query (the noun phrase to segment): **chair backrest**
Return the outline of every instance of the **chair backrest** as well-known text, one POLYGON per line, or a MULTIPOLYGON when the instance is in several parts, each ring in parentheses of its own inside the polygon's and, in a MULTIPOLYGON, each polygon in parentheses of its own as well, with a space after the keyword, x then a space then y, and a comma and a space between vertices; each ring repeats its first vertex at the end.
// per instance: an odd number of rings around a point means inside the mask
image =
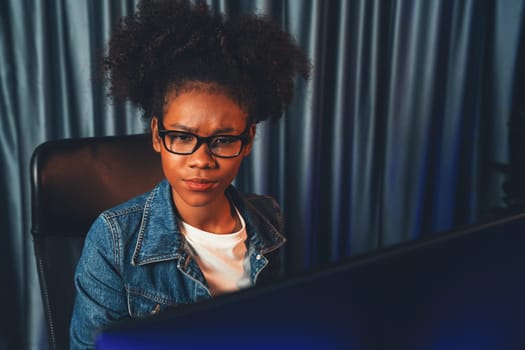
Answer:
POLYGON ((102 211, 153 188, 163 177, 160 158, 153 150, 151 144, 151 134, 116 136, 69 139, 45 142, 36 148, 31 161, 32 183, 32 234, 38 274, 47 326, 47 332, 50 349, 69 349, 69 325, 73 307, 75 292, 73 281, 74 272, 83 246, 85 236, 92 222, 102 211))

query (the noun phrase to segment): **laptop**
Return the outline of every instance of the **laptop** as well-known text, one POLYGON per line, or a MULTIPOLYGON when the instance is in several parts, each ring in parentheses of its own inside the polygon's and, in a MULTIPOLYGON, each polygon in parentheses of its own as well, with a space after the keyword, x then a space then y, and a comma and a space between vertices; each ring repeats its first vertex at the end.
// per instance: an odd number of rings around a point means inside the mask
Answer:
POLYGON ((487 223, 472 225, 445 233, 437 234, 423 240, 404 243, 372 253, 359 256, 305 274, 294 276, 267 286, 255 287, 200 303, 184 306, 145 320, 135 321, 105 330, 97 339, 97 349, 384 349, 477 349, 525 349, 525 212, 487 223))

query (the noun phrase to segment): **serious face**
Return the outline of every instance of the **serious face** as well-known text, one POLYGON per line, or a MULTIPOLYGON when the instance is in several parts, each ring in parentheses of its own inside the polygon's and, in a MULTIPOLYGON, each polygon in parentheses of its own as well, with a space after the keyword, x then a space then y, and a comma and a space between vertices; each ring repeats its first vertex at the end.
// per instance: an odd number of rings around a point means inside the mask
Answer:
MULTIPOLYGON (((224 205, 226 198, 224 194, 225 190, 231 183, 237 174, 243 158, 248 155, 251 149, 255 126, 249 127, 249 141, 242 149, 238 157, 222 158, 213 155, 206 142, 199 146, 193 153, 185 155, 174 154, 168 151, 158 133, 159 129, 173 130, 195 134, 200 137, 208 137, 218 135, 241 135, 247 128, 247 113, 226 95, 220 92, 198 91, 182 92, 173 99, 169 101, 165 109, 163 120, 153 118, 151 123, 153 142, 153 148, 160 153, 164 173, 172 188, 173 199, 178 209, 185 211, 189 209, 206 207, 212 209, 219 205, 224 205)), ((181 142, 186 142, 186 137, 182 133, 181 142)))

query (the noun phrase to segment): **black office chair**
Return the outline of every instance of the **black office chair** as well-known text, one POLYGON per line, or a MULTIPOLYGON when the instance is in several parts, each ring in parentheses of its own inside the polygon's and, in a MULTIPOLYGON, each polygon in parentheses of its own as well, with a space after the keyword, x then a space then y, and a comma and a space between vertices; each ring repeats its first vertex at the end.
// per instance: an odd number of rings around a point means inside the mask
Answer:
POLYGON ((73 280, 74 271, 81 252, 85 236, 93 220, 104 210, 151 189, 163 178, 160 157, 152 150, 150 134, 98 137, 50 141, 42 144, 35 149, 31 162, 32 182, 32 234, 42 298, 47 326, 47 332, 50 349, 69 349, 69 327, 75 295, 73 280))

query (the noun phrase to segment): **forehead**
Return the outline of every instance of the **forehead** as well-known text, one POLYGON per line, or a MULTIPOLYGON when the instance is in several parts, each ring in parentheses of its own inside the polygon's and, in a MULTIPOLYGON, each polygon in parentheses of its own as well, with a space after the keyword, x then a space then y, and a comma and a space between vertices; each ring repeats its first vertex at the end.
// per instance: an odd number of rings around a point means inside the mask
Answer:
POLYGON ((198 89, 180 92, 174 97, 171 98, 166 102, 163 120, 165 127, 170 128, 174 128, 203 133, 213 133, 218 130, 225 131, 243 131, 247 123, 247 114, 239 105, 223 92, 203 90, 198 89))

